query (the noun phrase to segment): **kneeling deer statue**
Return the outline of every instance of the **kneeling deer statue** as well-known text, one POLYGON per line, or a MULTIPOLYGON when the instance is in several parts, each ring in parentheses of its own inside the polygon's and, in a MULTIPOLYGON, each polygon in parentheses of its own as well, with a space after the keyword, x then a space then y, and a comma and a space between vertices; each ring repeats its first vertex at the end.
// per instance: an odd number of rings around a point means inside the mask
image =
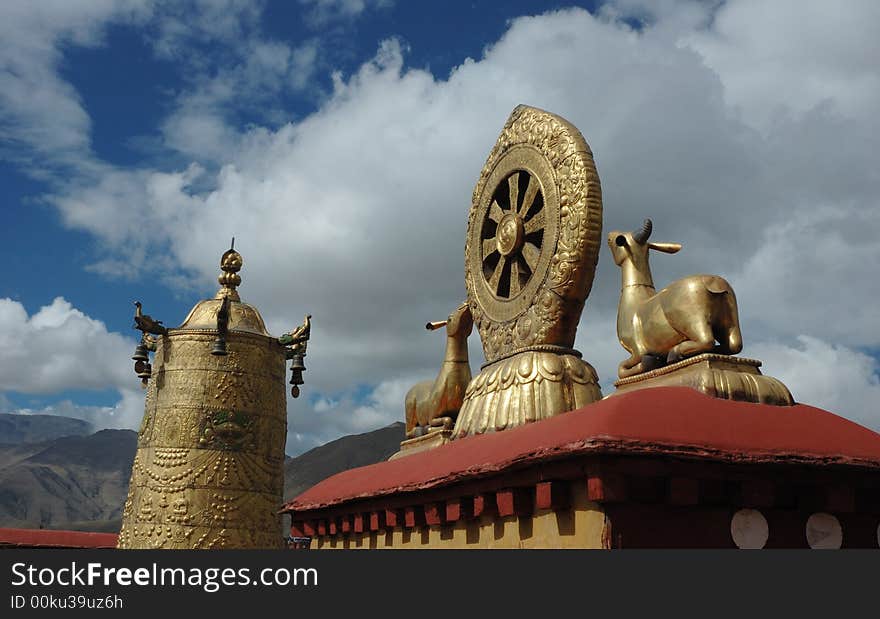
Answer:
POLYGON ((473 329, 473 319, 469 307, 465 303, 451 313, 446 321, 427 323, 426 329, 435 330, 445 326, 447 334, 445 356, 439 373, 435 380, 429 380, 418 383, 408 391, 405 400, 406 437, 411 438, 427 433, 431 427, 450 429, 461 407, 466 389, 472 377, 469 362, 467 340, 473 329))
POLYGON ((608 236, 608 243, 615 262, 622 270, 622 287, 618 310, 617 331, 621 345, 632 355, 619 364, 618 374, 621 379, 704 352, 735 354, 743 349, 735 294, 729 283, 723 278, 713 275, 694 275, 677 280, 659 292, 655 291, 647 255, 651 249, 667 253, 677 253, 681 248, 681 244, 647 242, 652 230, 652 220, 646 219, 640 230, 632 232, 613 231, 608 236))

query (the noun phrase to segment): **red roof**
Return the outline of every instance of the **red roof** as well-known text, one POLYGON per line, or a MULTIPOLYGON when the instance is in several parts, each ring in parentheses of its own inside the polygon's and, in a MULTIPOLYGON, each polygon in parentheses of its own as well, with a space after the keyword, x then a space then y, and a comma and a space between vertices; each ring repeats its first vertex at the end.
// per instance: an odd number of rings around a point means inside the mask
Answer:
POLYGON ((117 533, 100 533, 62 530, 28 529, 0 528, 0 546, 35 547, 60 548, 115 548, 117 543, 117 533))
POLYGON ((444 486, 465 479, 478 478, 532 462, 591 453, 642 453, 749 463, 770 462, 857 466, 880 470, 880 434, 827 411, 807 405, 775 406, 716 399, 685 387, 659 387, 617 395, 563 415, 510 430, 459 439, 436 449, 340 473, 310 488, 284 506, 284 512, 317 509, 352 500, 444 486))

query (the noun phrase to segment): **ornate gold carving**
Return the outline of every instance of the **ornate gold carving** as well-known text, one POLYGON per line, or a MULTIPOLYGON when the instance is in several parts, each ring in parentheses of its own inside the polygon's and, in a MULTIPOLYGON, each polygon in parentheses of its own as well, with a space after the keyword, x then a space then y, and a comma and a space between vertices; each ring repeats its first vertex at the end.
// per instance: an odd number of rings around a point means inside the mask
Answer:
POLYGON ((468 384, 472 377, 469 362, 467 340, 472 331, 473 321, 469 307, 466 302, 450 314, 447 320, 427 323, 426 329, 435 330, 445 327, 447 333, 445 354, 443 363, 436 379, 420 382, 410 389, 405 398, 406 437, 411 438, 419 436, 432 429, 441 428, 450 428, 461 406, 468 384))
MULTIPOLYGON (((264 335, 268 335, 264 322, 255 308, 248 304, 241 302, 232 302, 230 306, 230 310, 228 327, 230 331, 240 331, 264 335)), ((222 304, 222 299, 210 299, 202 301, 194 307, 179 328, 184 329, 195 329, 216 330, 217 314, 222 304)))
POLYGON ((512 355, 487 366, 472 380, 468 388, 453 431, 453 438, 493 431, 499 431, 550 417, 560 413, 582 407, 602 398, 596 373, 592 366, 573 354, 560 354, 553 352, 529 351, 512 355))
POLYGON ((641 229, 634 232, 612 231, 608 236, 608 244, 615 262, 621 269, 622 279, 621 295, 618 309, 617 332, 622 346, 630 353, 630 357, 619 364, 618 373, 620 378, 625 378, 704 352, 735 354, 743 350, 736 298, 732 288, 725 279, 712 275, 695 275, 677 280, 659 292, 655 291, 649 263, 649 250, 676 253, 681 249, 681 244, 648 242, 652 229, 652 220, 646 219, 641 229))
POLYGON ((452 438, 505 429, 542 419, 588 404, 602 397, 594 370, 572 347, 583 306, 591 288, 599 252, 602 218, 601 188, 590 150, 578 129, 557 115, 520 105, 511 114, 483 168, 473 194, 465 250, 465 278, 469 307, 480 335, 487 364, 467 387, 454 427, 452 438))
POLYGON ((789 406, 794 404, 794 400, 788 388, 778 379, 764 375, 760 371, 761 361, 753 359, 709 353, 705 353, 661 368, 618 380, 614 384, 617 389, 612 395, 650 387, 667 386, 687 386, 712 397, 772 405, 789 406))
POLYGON ((631 232, 614 231, 608 234, 608 245, 615 262, 621 269, 622 281, 617 323, 618 339, 631 356, 619 363, 617 387, 619 392, 653 386, 688 386, 714 397, 779 405, 790 405, 794 402, 788 388, 775 378, 763 375, 758 369, 760 361, 734 357, 743 347, 735 292, 726 280, 716 275, 696 275, 679 279, 660 291, 655 290, 649 262, 650 250, 676 254, 682 247, 677 243, 648 242, 654 226, 647 218, 639 230, 631 232))
POLYGON ((245 413, 233 411, 218 411, 208 414, 199 442, 200 447, 214 446, 221 449, 230 450, 239 450, 246 446, 251 450, 255 449, 253 428, 255 419, 245 413))
POLYGON ((220 293, 216 299, 200 302, 180 329, 170 329, 156 342, 155 361, 145 400, 145 406, 118 545, 123 548, 280 548, 283 543, 277 511, 282 501, 284 448, 287 428, 284 379, 285 348, 267 334, 257 311, 240 302, 235 288, 240 282, 241 257, 231 249, 223 257, 220 293), (226 356, 211 355, 217 334, 216 310, 224 297, 229 299, 230 320, 226 356))
POLYGON ((468 302, 480 334, 486 359, 491 362, 522 347, 544 344, 572 347, 578 320, 594 276, 601 233, 601 189, 589 147, 575 127, 557 115, 521 105, 513 111, 486 162, 475 189, 469 219, 465 261, 468 302))

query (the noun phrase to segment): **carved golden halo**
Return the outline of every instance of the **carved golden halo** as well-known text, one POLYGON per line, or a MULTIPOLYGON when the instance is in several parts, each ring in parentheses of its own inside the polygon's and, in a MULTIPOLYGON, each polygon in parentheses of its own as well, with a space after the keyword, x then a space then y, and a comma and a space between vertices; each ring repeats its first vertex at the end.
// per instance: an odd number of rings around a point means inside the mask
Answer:
POLYGON ((518 106, 511 114, 485 164, 474 191, 466 238, 465 265, 468 302, 481 338, 486 359, 490 363, 518 349, 543 345, 571 347, 583 304, 591 288, 601 242, 602 211, 601 190, 591 152, 579 131, 562 117, 532 107, 518 106))

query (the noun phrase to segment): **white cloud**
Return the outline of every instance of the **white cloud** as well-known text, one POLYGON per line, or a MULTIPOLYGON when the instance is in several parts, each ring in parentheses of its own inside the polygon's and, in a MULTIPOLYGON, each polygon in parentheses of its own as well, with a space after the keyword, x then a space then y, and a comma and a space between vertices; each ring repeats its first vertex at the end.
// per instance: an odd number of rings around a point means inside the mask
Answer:
POLYGON ((143 0, 51 0, 37 3, 7 2, 0 4, 0 135, 12 148, 4 147, 0 154, 6 158, 23 159, 27 156, 21 144, 47 158, 52 163, 74 163, 77 157, 89 151, 91 121, 75 89, 58 75, 62 58, 61 47, 66 44, 88 47, 101 45, 105 25, 110 22, 139 23, 149 14, 151 1, 143 0))
POLYGON ((731 278, 735 285, 743 323, 763 338, 794 338, 803 334, 812 334, 820 339, 850 346, 880 347, 880 321, 876 307, 880 294, 880 280, 876 273, 880 252, 880 220, 877 216, 878 199, 869 199, 865 203, 824 206, 816 203, 804 204, 803 210, 793 214, 789 221, 767 227, 762 233, 763 245, 745 262, 742 272, 731 278))
POLYGON ((8 413, 30 415, 34 414, 70 417, 84 420, 90 422, 95 429, 139 429, 143 416, 143 393, 140 388, 131 389, 123 387, 120 391, 120 399, 114 406, 93 406, 78 404, 69 400, 65 400, 36 409, 32 408, 19 408, 7 407, 3 410, 8 413))
POLYGON ((257 26, 262 9, 262 3, 251 0, 177 0, 163 3, 154 20, 155 34, 151 44, 158 56, 165 59, 185 62, 189 67, 206 61, 199 55, 193 55, 193 46, 219 42, 231 45, 246 39, 257 26))
POLYGON ((309 401, 307 396, 308 380, 304 392, 304 396, 297 400, 288 398, 288 436, 286 449, 287 453, 294 456, 343 435, 365 433, 403 420, 403 404, 406 393, 417 381, 430 378, 426 375, 408 374, 389 380, 382 381, 365 395, 358 394, 354 390, 341 394, 332 399, 321 397, 309 401))
POLYGON ((308 16, 309 20, 314 27, 324 26, 333 21, 350 20, 359 16, 367 10, 373 8, 379 9, 388 8, 394 4, 394 0, 299 0, 299 3, 305 7, 309 7, 308 16))
POLYGON ((48 394, 70 389, 96 389, 119 388, 132 384, 133 373, 128 363, 136 341, 108 331, 102 322, 91 318, 74 308, 65 299, 58 297, 50 305, 44 306, 30 317, 19 302, 9 299, 0 299, 0 390, 34 394, 48 394))
MULTIPOLYGON (((510 109, 522 102, 560 113, 581 128, 593 150, 603 185, 606 230, 636 226, 646 216, 654 218, 656 240, 684 242, 682 254, 653 258, 657 285, 696 271, 718 272, 734 282, 744 320, 745 356, 766 352, 765 370, 781 379, 783 364, 796 399, 813 371, 803 354, 782 355, 769 342, 793 351, 807 350, 799 335, 834 344, 851 365, 861 363, 857 347, 876 344, 877 326, 870 309, 879 296, 871 268, 880 262, 876 213, 880 182, 873 162, 880 147, 880 131, 871 131, 880 93, 871 86, 878 68, 846 61, 877 46, 859 34, 874 21, 875 8, 851 5, 857 33, 850 38, 846 21, 823 20, 811 9, 785 23, 786 43, 776 43, 779 9, 748 30, 741 15, 757 18, 766 10, 747 2, 730 2, 714 14, 706 4, 672 2, 653 9, 639 33, 616 18, 647 8, 608 4, 600 18, 576 9, 512 20, 508 31, 477 60, 465 59, 447 77, 405 67, 402 46, 390 39, 351 76, 335 75, 334 89, 312 115, 277 125, 242 128, 229 115, 230 93, 240 87, 245 102, 260 101, 251 91, 298 75, 297 52, 313 68, 318 47, 260 47, 251 32, 213 79, 195 78, 163 126, 167 147, 188 160, 175 170, 116 169, 106 163, 57 185, 52 200, 69 226, 93 233, 109 251, 101 268, 120 271, 126 259, 166 270, 169 278, 191 274, 207 292, 215 287, 216 261, 232 234, 245 259, 241 295, 261 309, 274 333, 289 330, 307 310, 314 315, 304 397, 291 403, 291 433, 309 444, 402 417, 405 386, 436 371, 443 351, 443 336, 424 332, 424 321, 443 318, 464 296, 462 252, 471 191, 480 168, 510 109), (834 88, 812 86, 825 75, 834 88), (364 404, 359 385, 373 386, 364 404)), ((620 275, 604 249, 577 342, 597 371, 607 394, 622 355, 613 330, 620 275)), ((852 397, 832 399, 837 412, 854 417, 871 404, 873 373, 853 373, 852 397)))
POLYGON ((854 0, 844 3, 800 2, 796 0, 765 2, 758 0, 741 0, 720 5, 709 29, 690 33, 683 41, 698 50, 708 65, 719 74, 725 86, 725 99, 740 109, 747 120, 764 129, 781 117, 800 117, 819 105, 830 103, 837 114, 868 122, 875 114, 880 88, 876 59, 880 56, 880 38, 877 34, 880 23, 880 4, 871 0, 854 0))
POLYGON ((776 342, 758 343, 751 349, 764 362, 763 373, 776 377, 788 386, 797 401, 815 406, 841 414, 876 431, 880 432, 880 368, 876 358, 839 344, 833 345, 814 337, 799 336, 795 345, 787 345, 776 342))

